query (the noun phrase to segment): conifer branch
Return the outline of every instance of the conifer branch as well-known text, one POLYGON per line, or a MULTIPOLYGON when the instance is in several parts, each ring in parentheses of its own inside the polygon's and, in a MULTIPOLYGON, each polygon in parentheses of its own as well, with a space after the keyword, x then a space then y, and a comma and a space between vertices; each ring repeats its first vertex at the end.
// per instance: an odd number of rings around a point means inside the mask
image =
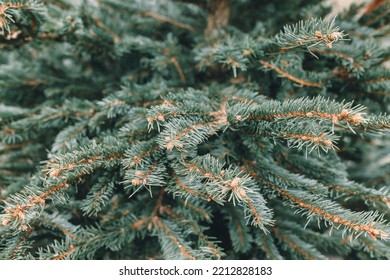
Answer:
POLYGON ((341 103, 329 100, 322 97, 318 97, 313 99, 301 98, 290 100, 284 102, 274 101, 267 101, 260 105, 254 106, 254 104, 243 106, 241 110, 245 108, 246 114, 240 117, 240 122, 244 124, 246 120, 260 121, 264 120, 269 121, 279 121, 285 119, 297 118, 302 119, 310 119, 330 122, 333 126, 346 124, 352 131, 352 126, 356 127, 367 124, 369 126, 373 125, 374 121, 367 120, 362 112, 365 108, 362 106, 353 106, 352 102, 345 103, 341 102, 341 103))
POLYGON ((388 250, 387 246, 382 242, 383 241, 375 242, 371 239, 367 238, 363 236, 360 236, 357 238, 358 244, 353 244, 358 250, 362 250, 366 252, 369 256, 369 257, 373 258, 376 256, 380 256, 386 259, 390 259, 390 250, 388 250))
POLYGON ((257 236, 256 240, 255 240, 257 245, 258 243, 261 249, 265 254, 266 258, 270 260, 282 260, 284 259, 281 255, 271 235, 267 235, 262 233, 258 233, 257 236))
POLYGON ((377 191, 361 187, 357 190, 351 189, 344 186, 336 185, 335 185, 328 187, 332 190, 349 197, 360 197, 362 200, 371 202, 372 203, 380 202, 384 203, 390 210, 390 195, 383 194, 382 192, 377 191))
POLYGON ((197 31, 194 27, 180 22, 163 15, 159 14, 155 12, 142 12, 140 15, 143 17, 150 17, 159 21, 168 23, 180 28, 196 33, 197 31))
MULTIPOLYGON (((248 134, 262 135, 261 136, 282 138, 287 140, 288 147, 293 148, 297 148, 298 150, 305 149, 306 154, 310 154, 315 148, 318 152, 320 148, 326 152, 331 149, 332 150, 336 148, 335 144, 339 137, 328 132, 319 130, 319 128, 315 126, 304 125, 302 126, 294 121, 275 123, 269 123, 264 121, 260 121, 255 124, 254 132, 248 134)), ((247 130, 241 130, 245 132, 247 130)))
POLYGON ((57 254, 54 256, 53 256, 52 260, 62 260, 64 259, 73 253, 76 249, 77 248, 73 245, 70 245, 68 250, 66 250, 66 251, 59 254, 57 254))
POLYGON ((17 259, 19 254, 20 254, 20 251, 24 251, 23 248, 23 247, 26 242, 26 241, 34 229, 30 228, 28 229, 22 233, 20 235, 17 242, 9 249, 12 249, 10 253, 5 257, 8 259, 12 259, 10 260, 17 259))
POLYGON ((189 221, 184 217, 176 213, 170 208, 164 206, 162 210, 162 212, 163 212, 175 219, 177 219, 183 223, 185 224, 189 224, 194 230, 195 234, 197 234, 199 238, 203 241, 210 250, 214 256, 218 259, 222 258, 222 254, 219 248, 216 247, 207 237, 203 232, 201 228, 194 222, 189 221))
POLYGON ((323 85, 319 82, 313 82, 304 80, 294 76, 294 75, 291 74, 286 72, 280 68, 273 64, 264 60, 263 60, 258 61, 266 68, 270 68, 274 70, 279 74, 284 77, 298 84, 303 86, 314 87, 322 87, 323 85))
POLYGON ((55 143, 54 142, 52 151, 66 151, 71 141, 73 141, 79 137, 81 137, 85 135, 85 131, 87 126, 87 122, 79 122, 79 123, 72 127, 68 127, 68 129, 64 130, 57 135, 55 143))
POLYGON ((175 235, 164 222, 162 222, 160 218, 155 217, 153 220, 154 225, 162 230, 168 237, 173 244, 179 249, 180 253, 180 255, 185 257, 187 259, 194 260, 197 258, 196 257, 192 255, 192 254, 180 240, 175 237, 175 235))
MULTIPOLYGON (((352 244, 348 243, 340 242, 339 237, 344 235, 337 232, 331 232, 331 235, 325 235, 321 234, 313 229, 302 227, 302 224, 297 221, 294 222, 293 219, 288 221, 284 220, 278 220, 278 224, 281 229, 286 232, 290 231, 301 237, 306 242, 310 244, 318 244, 314 247, 322 253, 327 257, 327 253, 330 253, 335 251, 341 254, 346 254, 350 253, 352 244)), ((352 234, 348 236, 352 238, 352 234)), ((356 238, 362 237, 361 235, 356 238)))
MULTIPOLYGON (((180 189, 184 191, 187 196, 187 194, 189 195, 197 197, 201 197, 203 199, 207 201, 212 201, 212 197, 211 197, 206 194, 200 192, 196 190, 191 189, 189 185, 188 187, 177 175, 173 170, 171 174, 171 175, 175 181, 176 185, 180 187, 180 189)), ((180 194, 182 192, 178 192, 175 187, 175 189, 171 191, 175 194, 176 192, 180 194)))
POLYGON ((65 228, 59 224, 52 221, 45 221, 46 224, 52 226, 52 227, 57 229, 61 231, 65 236, 67 236, 72 239, 79 240, 79 239, 76 235, 65 228))
POLYGON ((27 1, 24 2, 26 3, 20 2, 16 2, 8 1, 10 2, 1 3, 0 6, 0 28, 2 33, 4 34, 4 30, 6 30, 10 33, 9 22, 14 22, 14 20, 11 13, 10 12, 11 10, 28 8, 27 7, 29 6, 27 1))
POLYGON ((355 232, 363 232, 369 235, 374 240, 377 238, 385 239, 389 238, 389 230, 383 225, 382 218, 375 213, 368 213, 363 215, 360 213, 349 213, 349 211, 336 208, 336 204, 327 202, 319 197, 318 196, 310 198, 310 194, 305 194, 304 191, 288 190, 278 186, 262 178, 254 172, 249 173, 262 184, 282 197, 289 200, 303 209, 305 209, 331 222, 331 224, 339 224, 344 226, 355 232), (349 215, 349 219, 345 218, 349 215))
MULTIPOLYGON (((318 255, 315 255, 306 248, 303 248, 303 246, 300 246, 299 243, 302 242, 298 237, 290 234, 289 235, 282 233, 278 228, 274 227, 273 226, 272 231, 275 235, 278 238, 285 244, 291 248, 291 250, 297 253, 305 259, 312 260, 318 259, 318 255)), ((312 249, 313 251, 313 248, 309 248, 312 249)))
POLYGON ((95 215, 96 216, 108 202, 112 195, 114 190, 114 183, 112 182, 106 182, 102 180, 99 184, 94 185, 90 190, 86 198, 83 202, 81 208, 86 214, 91 216, 95 215))
POLYGON ((241 212, 237 208, 233 207, 229 207, 227 210, 230 215, 228 220, 229 222, 229 233, 232 244, 235 249, 236 250, 244 253, 249 251, 252 247, 253 238, 251 233, 245 222, 245 218, 241 212))
POLYGON ((121 37, 119 36, 115 33, 106 25, 97 17, 95 16, 93 16, 93 20, 95 21, 96 25, 103 29, 105 31, 113 37, 115 43, 119 43, 121 41, 121 37))
POLYGON ((182 83, 186 83, 187 81, 185 77, 184 73, 176 57, 172 56, 170 59, 171 62, 175 67, 180 77, 182 83))
POLYGON ((390 76, 386 76, 388 77, 380 77, 372 79, 366 80, 365 82, 369 84, 372 83, 380 83, 390 80, 390 76))
POLYGON ((266 231, 265 225, 272 224, 271 215, 272 217, 272 212, 265 205, 265 201, 261 195, 256 189, 256 186, 249 176, 243 175, 237 169, 222 169, 222 167, 217 160, 212 158, 210 155, 206 157, 199 157, 192 162, 183 162, 187 169, 187 176, 201 176, 206 182, 206 188, 208 195, 212 197, 212 200, 218 203, 222 203, 227 200, 232 201, 235 206, 236 201, 243 206, 246 213, 247 213, 246 218, 252 218, 251 224, 259 227, 266 231))
POLYGON ((160 145, 168 150, 176 148, 180 150, 199 144, 205 140, 209 136, 215 133, 215 129, 214 126, 218 123, 214 121, 211 122, 200 119, 193 119, 193 120, 187 119, 176 119, 175 122, 169 122, 163 126, 165 126, 165 130, 161 133, 161 137, 159 140, 160 145))
POLYGON ((200 206, 195 205, 187 200, 182 203, 185 208, 187 208, 196 213, 199 214, 200 218, 206 221, 210 222, 212 221, 209 213, 205 211, 205 209, 201 207, 204 205, 198 205, 200 206))
POLYGON ((236 245, 236 247, 244 247, 245 245, 246 240, 244 236, 244 229, 241 224, 237 222, 235 226, 236 226, 236 229, 239 242, 239 245, 236 245))
MULTIPOLYGON (((313 176, 319 181, 312 181, 319 188, 305 188, 314 193, 324 192, 329 189, 331 192, 332 197, 343 198, 346 200, 352 198, 359 198, 369 205, 374 205, 380 202, 390 208, 390 197, 386 188, 380 189, 369 188, 348 179, 344 166, 339 162, 335 162, 330 166, 322 159, 318 158, 308 159, 305 157, 297 155, 286 157, 281 154, 282 159, 281 160, 286 162, 286 168, 296 174, 307 174, 307 176, 313 176), (312 170, 308 169, 312 166, 312 170)), ((267 166, 263 163, 261 168, 268 168, 270 172, 290 185, 295 185, 299 180, 296 175, 294 182, 285 179, 292 176, 292 174, 286 174, 276 163, 271 166, 267 166)), ((301 189, 303 185, 311 186, 310 181, 306 180, 300 187, 301 189)))
POLYGON ((123 161, 124 166, 127 167, 132 167, 130 168, 136 167, 143 162, 149 162, 149 157, 153 155, 155 153, 159 151, 160 147, 158 144, 156 144, 154 140, 151 141, 139 142, 130 149, 126 151, 125 155, 125 159, 123 161))
POLYGON ((380 115, 378 116, 373 115, 369 116, 368 121, 360 124, 358 128, 361 132, 362 133, 369 132, 367 133, 374 132, 385 133, 389 133, 390 125, 390 115, 380 115))
MULTIPOLYGON (((74 176, 73 180, 78 179, 83 175, 91 173, 93 169, 105 164, 107 165, 107 161, 117 161, 123 157, 123 153, 118 153, 118 151, 123 151, 123 147, 119 146, 107 155, 95 155, 82 160, 74 161, 72 152, 63 158, 59 158, 49 161, 46 171, 47 177, 55 181, 48 186, 50 187, 43 190, 39 190, 38 193, 27 190, 27 192, 32 194, 22 197, 14 196, 14 204, 9 203, 5 209, 6 216, 2 220, 3 225, 8 225, 11 221, 11 219, 19 221, 21 230, 27 230, 28 226, 26 223, 28 218, 26 212, 31 208, 38 206, 44 206, 48 198, 57 193, 70 187, 68 180, 72 177, 61 176, 64 172, 70 173, 75 169, 79 169, 74 176), (61 179, 64 177, 67 179, 61 179)), ((88 148, 84 150, 84 155, 91 154, 91 150, 88 148)), ((95 152, 103 152, 93 146, 92 151, 95 152)), ((77 156, 82 156, 82 154, 77 156)))
MULTIPOLYGON (((297 144, 296 144, 298 147, 302 145, 300 141, 300 140, 304 141, 308 141, 312 143, 314 143, 314 145, 320 145, 325 147, 325 148, 329 147, 333 148, 333 144, 332 140, 326 137, 328 133, 324 132, 319 135, 296 134, 288 133, 283 133, 281 134, 284 138, 298 140, 297 144)), ((291 145, 289 146, 295 146, 293 145, 295 144, 291 145)))
MULTIPOLYGON (((81 168, 85 166, 97 166, 101 164, 105 161, 115 161, 124 157, 125 156, 121 153, 116 153, 118 154, 113 154, 106 156, 97 155, 90 158, 86 158, 76 162, 66 164, 51 162, 49 161, 46 171, 49 176, 55 179, 59 178, 62 173, 71 171, 77 168, 81 168)), ((88 173, 88 171, 85 172, 88 173)))
POLYGON ((385 231, 376 229, 375 224, 375 219, 372 223, 372 225, 361 224, 349 221, 340 217, 340 216, 327 212, 316 206, 305 202, 299 198, 291 194, 286 191, 279 189, 275 187, 274 189, 283 197, 287 198, 301 207, 307 209, 312 212, 321 216, 328 220, 329 220, 337 224, 340 224, 350 228, 357 232, 362 231, 366 233, 373 239, 379 237, 383 239, 387 239, 389 234, 385 231))
POLYGON ((53 186, 48 190, 39 195, 29 196, 27 202, 20 204, 16 204, 12 206, 8 206, 5 210, 7 217, 4 217, 2 220, 3 225, 7 225, 11 222, 11 218, 18 221, 20 225, 19 229, 23 231, 27 231, 29 227, 26 223, 27 216, 25 212, 31 208, 39 205, 44 206, 46 202, 45 201, 49 196, 61 190, 69 188, 69 184, 65 183, 60 183, 60 184, 53 186))
POLYGON ((284 51, 303 46, 305 46, 311 53, 310 48, 319 45, 324 45, 328 47, 328 48, 332 48, 334 43, 339 40, 343 40, 345 35, 342 31, 340 32, 338 27, 335 26, 335 18, 331 19, 317 19, 313 18, 304 22, 302 21, 295 25, 287 25, 275 38, 276 43, 281 47, 280 50, 284 51))

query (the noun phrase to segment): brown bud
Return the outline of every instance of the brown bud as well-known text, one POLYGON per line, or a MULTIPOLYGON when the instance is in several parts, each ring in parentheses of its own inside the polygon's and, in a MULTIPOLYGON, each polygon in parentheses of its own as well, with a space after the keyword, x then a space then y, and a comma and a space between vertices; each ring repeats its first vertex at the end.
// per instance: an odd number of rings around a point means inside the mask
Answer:
POLYGON ((2 225, 5 226, 7 226, 10 222, 11 220, 7 218, 4 218, 2 221, 2 225))
POLYGON ((328 139, 327 139, 323 141, 324 145, 328 147, 332 146, 332 141, 328 139))
POLYGON ((236 188, 239 184, 241 180, 239 177, 237 177, 233 179, 231 183, 231 187, 234 188, 236 188))
POLYGON ((142 184, 142 180, 137 178, 135 179, 134 179, 131 181, 132 185, 141 185, 142 184))
POLYGON ((167 150, 173 150, 174 146, 173 142, 169 142, 169 144, 168 142, 166 146, 167 150))
POLYGON ((312 117, 315 115, 311 112, 307 112, 306 115, 306 117, 312 117))
POLYGON ((242 198, 246 197, 246 191, 244 189, 240 188, 237 193, 239 193, 237 194, 241 197, 239 198, 242 198))
POLYGON ((165 119, 164 115, 160 114, 158 115, 157 116, 157 120, 160 121, 164 121, 165 119))
POLYGON ((28 227, 26 224, 23 224, 19 226, 19 230, 23 231, 27 231, 28 227))
POLYGON ((315 31, 315 36, 319 38, 321 38, 323 36, 321 32, 322 31, 315 31))
POLYGON ((59 169, 53 169, 53 170, 49 172, 49 176, 53 178, 58 178, 58 177, 60 173, 59 169))
POLYGON ((360 114, 357 114, 353 115, 351 119, 353 124, 360 124, 364 119, 362 115, 360 114))

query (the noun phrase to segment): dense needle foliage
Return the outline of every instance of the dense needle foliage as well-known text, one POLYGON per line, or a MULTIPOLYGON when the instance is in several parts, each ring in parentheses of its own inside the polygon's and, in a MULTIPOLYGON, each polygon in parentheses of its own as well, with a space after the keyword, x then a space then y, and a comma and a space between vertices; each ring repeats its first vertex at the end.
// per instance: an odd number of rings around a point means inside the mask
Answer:
POLYGON ((336 257, 346 259, 389 259, 390 177, 390 79, 389 60, 390 4, 386 0, 353 6, 335 17, 327 5, 318 1, 191 0, 44 0, 0 1, 0 242, 0 259, 323 259, 336 257))

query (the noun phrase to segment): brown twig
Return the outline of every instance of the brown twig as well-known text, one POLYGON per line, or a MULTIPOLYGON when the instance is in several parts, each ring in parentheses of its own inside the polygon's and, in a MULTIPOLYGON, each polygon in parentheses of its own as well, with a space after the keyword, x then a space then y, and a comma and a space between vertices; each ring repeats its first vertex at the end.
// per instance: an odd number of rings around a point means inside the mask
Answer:
POLYGON ((296 83, 304 86, 313 87, 322 87, 323 85, 319 82, 312 82, 303 80, 292 75, 286 72, 280 68, 266 61, 262 60, 259 62, 267 68, 270 68, 274 70, 281 75, 291 80, 296 83))
POLYGON ((119 43, 121 41, 121 37, 119 36, 115 33, 102 22, 98 17, 94 16, 93 15, 93 19, 97 26, 104 30, 106 32, 111 35, 115 43, 119 43))
POLYGON ((166 16, 153 12, 145 12, 141 13, 141 16, 146 17, 150 17, 155 19, 159 21, 168 23, 180 28, 188 30, 192 32, 197 32, 197 30, 193 27, 189 25, 182 23, 166 16))

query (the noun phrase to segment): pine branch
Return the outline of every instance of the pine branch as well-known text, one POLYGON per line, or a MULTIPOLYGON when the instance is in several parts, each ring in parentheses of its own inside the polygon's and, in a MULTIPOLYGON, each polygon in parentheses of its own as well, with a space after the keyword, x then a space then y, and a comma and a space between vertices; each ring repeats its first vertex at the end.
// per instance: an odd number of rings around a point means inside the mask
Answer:
POLYGON ((338 27, 335 26, 335 18, 331 19, 315 19, 315 18, 304 22, 302 21, 295 25, 288 25, 284 27, 283 31, 275 36, 275 42, 280 46, 280 50, 284 51, 299 47, 306 47, 309 52, 312 47, 319 45, 324 45, 328 47, 328 48, 332 48, 334 43, 339 40, 343 40, 345 36, 343 31, 340 32, 338 27))
POLYGON ((183 163, 187 170, 185 172, 189 180, 194 182, 194 178, 201 178, 204 182, 207 193, 212 199, 214 201, 221 204, 227 201, 231 201, 235 206, 236 202, 244 207, 245 215, 247 219, 251 219, 251 224, 259 227, 267 232, 266 225, 272 224, 272 212, 265 205, 265 200, 259 192, 255 183, 248 175, 243 174, 231 165, 228 169, 224 169, 218 161, 210 156, 206 156, 204 157, 197 157, 191 162, 183 162, 183 163))
POLYGON ((322 85, 320 82, 316 82, 308 81, 304 80, 292 75, 278 67, 264 60, 260 60, 259 62, 266 68, 264 69, 270 68, 274 70, 279 74, 284 77, 302 86, 315 87, 322 87, 322 85))
POLYGON ((258 246, 259 244, 259 248, 264 252, 267 259, 272 260, 282 260, 284 259, 276 246, 274 238, 271 235, 262 233, 258 233, 257 232, 255 241, 258 246))
MULTIPOLYGON (((360 198, 368 205, 375 205, 380 203, 389 208, 389 197, 387 188, 383 188, 378 190, 373 188, 369 188, 363 185, 348 179, 348 175, 346 170, 346 166, 334 157, 335 161, 331 163, 320 157, 316 157, 308 158, 297 154, 295 155, 283 156, 284 152, 281 155, 283 161, 287 162, 287 168, 297 174, 307 174, 310 178, 314 178, 319 181, 314 181, 319 188, 314 192, 319 193, 319 189, 331 191, 331 196, 337 198, 343 198, 346 200, 354 198, 360 198)), ((277 170, 281 168, 274 163, 271 168, 268 167, 271 173, 276 173, 272 170, 277 170)), ((285 175, 280 177, 283 178, 289 177, 292 175, 285 175)), ((295 182, 289 182, 289 184, 293 184, 295 182)), ((266 165, 263 163, 262 168, 266 165)))
MULTIPOLYGON (((302 239, 311 244, 316 244, 316 248, 323 254, 327 256, 335 253, 336 252, 341 255, 347 255, 351 252, 351 248, 352 244, 348 243, 340 242, 339 237, 337 233, 332 233, 332 235, 322 234, 311 229, 307 226, 302 228, 302 224, 297 222, 281 220, 277 222, 280 227, 281 228, 287 231, 292 231, 296 233, 302 239)), ((359 236, 359 238, 363 236, 359 236)))
POLYGON ((286 102, 272 101, 265 102, 260 106, 251 107, 251 112, 243 117, 243 119, 256 120, 266 120, 270 121, 282 119, 297 118, 306 118, 310 119, 313 118, 322 121, 330 122, 335 125, 339 124, 340 122, 344 122, 351 126, 355 126, 366 123, 366 121, 362 112, 365 108, 359 105, 353 107, 353 102, 343 103, 340 103, 320 96, 313 99, 305 98, 300 98, 284 101, 286 102))
POLYGON ((20 16, 21 11, 28 11, 32 13, 39 13, 42 8, 42 4, 38 1, 31 1, 25 0, 15 1, 11 0, 9 1, 5 1, 0 4, 0 29, 2 34, 11 33, 10 24, 15 22, 15 18, 20 16))
POLYGON ((159 21, 168 23, 178 27, 181 28, 194 32, 197 32, 197 30, 191 26, 177 21, 163 15, 158 14, 154 12, 144 12, 140 14, 140 15, 144 17, 150 17, 159 21))
POLYGON ((149 141, 141 141, 131 147, 131 149, 126 150, 124 159, 123 164, 125 168, 130 168, 137 167, 140 163, 150 164, 155 161, 154 159, 160 158, 160 146, 156 143, 154 139, 149 141))
POLYGON ((208 194, 204 193, 197 189, 193 188, 194 184, 186 178, 180 178, 173 170, 171 175, 174 180, 170 182, 172 183, 166 188, 167 192, 173 193, 174 196, 190 197, 195 196, 195 197, 199 197, 207 201, 212 201, 212 197, 208 196, 208 194))
POLYGON ((339 196, 345 196, 345 199, 356 197, 360 198, 368 204, 382 203, 388 208, 390 208, 390 196, 386 188, 381 189, 383 190, 370 189, 363 186, 354 182, 350 182, 346 181, 348 182, 343 182, 338 185, 330 186, 330 189, 335 191, 339 196))
POLYGON ((344 226, 346 230, 357 234, 362 233, 368 234, 373 239, 379 238, 383 239, 387 239, 389 235, 389 231, 388 227, 383 219, 383 216, 375 212, 368 212, 364 213, 354 212, 342 208, 336 203, 328 200, 318 195, 312 195, 305 191, 301 190, 288 189, 275 185, 272 179, 265 179, 259 176, 255 172, 251 172, 252 176, 267 188, 276 193, 283 198, 288 200, 299 207, 299 212, 306 213, 309 219, 316 217, 320 219, 325 219, 333 227, 337 227, 338 224, 344 226))
MULTIPOLYGON (((203 249, 200 250, 204 250, 207 248, 214 257, 214 258, 219 259, 224 255, 221 250, 215 243, 211 241, 209 237, 204 234, 204 229, 199 226, 195 221, 191 221, 191 217, 185 217, 173 211, 172 210, 172 209, 167 207, 163 207, 162 211, 172 218, 179 221, 183 224, 183 227, 188 226, 190 226, 192 230, 188 232, 191 234, 193 229, 193 233, 197 235, 199 238, 199 247, 203 249), (204 245, 204 249, 202 248, 204 245)), ((194 210, 195 206, 190 204, 191 205, 190 210, 194 210)), ((195 211, 204 211, 202 210, 197 208, 195 211)), ((206 215, 207 219, 209 216, 207 213, 206 215)), ((185 207, 187 206, 186 204, 185 207)))
POLYGON ((113 194, 114 190, 114 183, 111 181, 106 182, 103 178, 100 183, 95 185, 90 189, 86 198, 82 203, 81 208, 84 212, 86 214, 90 216, 97 216, 97 215, 109 201, 113 194))
POLYGON ((373 242, 373 240, 365 237, 363 236, 359 236, 357 240, 359 242, 354 242, 355 247, 359 248, 358 249, 358 250, 362 250, 366 252, 371 258, 378 258, 389 259, 390 255, 390 251, 389 251, 387 246, 381 241, 377 242, 373 242))
POLYGON ((285 232, 275 227, 272 230, 275 235, 280 241, 285 249, 291 252, 291 254, 298 254, 301 258, 306 259, 312 260, 317 259, 326 259, 321 253, 312 246, 303 241, 302 239, 295 235, 291 233, 287 232, 285 232))
POLYGON ((39 253, 39 258, 37 259, 55 260, 59 260, 72 259, 77 253, 77 247, 71 244, 72 243, 68 240, 64 240, 58 241, 56 240, 45 249, 41 249, 39 253))
POLYGON ((362 134, 365 135, 386 135, 389 133, 390 123, 390 115, 370 115, 366 117, 367 122, 366 123, 362 123, 357 127, 357 131, 362 134))
POLYGON ((7 242, 3 245, 0 248, 2 248, 0 255, 1 259, 8 259, 12 260, 17 259, 25 259, 26 254, 27 252, 31 247, 31 243, 28 239, 32 231, 32 229, 31 228, 26 231, 22 232, 15 236, 7 236, 7 242))
MULTIPOLYGON (((2 218, 3 225, 8 225, 11 223, 12 228, 19 225, 20 230, 27 230, 29 221, 39 214, 38 209, 46 204, 46 200, 56 194, 70 187, 69 182, 73 180, 78 180, 79 178, 92 172, 97 168, 104 166, 108 167, 113 166, 118 163, 123 156, 124 147, 120 145, 109 149, 96 145, 92 145, 78 151, 55 157, 49 161, 44 171, 46 181, 41 188, 27 188, 18 194, 12 195, 12 201, 6 202, 5 214, 2 218)), ((56 198, 60 200, 64 199, 60 197, 56 198)), ((115 141, 116 145, 119 143, 115 141)))
POLYGON ((185 241, 177 237, 179 234, 176 229, 175 226, 167 221, 162 221, 158 218, 153 221, 156 228, 158 228, 160 231, 159 237, 163 253, 167 259, 178 256, 182 258, 187 259, 194 260, 198 258, 198 254, 191 249, 186 243, 185 241))
POLYGON ((242 213, 238 211, 236 207, 229 207, 227 211, 229 214, 228 218, 229 226, 229 232, 230 238, 232 242, 232 245, 235 250, 236 251, 244 253, 248 252, 252 247, 253 237, 250 231, 250 228, 246 226, 245 219, 242 213))

